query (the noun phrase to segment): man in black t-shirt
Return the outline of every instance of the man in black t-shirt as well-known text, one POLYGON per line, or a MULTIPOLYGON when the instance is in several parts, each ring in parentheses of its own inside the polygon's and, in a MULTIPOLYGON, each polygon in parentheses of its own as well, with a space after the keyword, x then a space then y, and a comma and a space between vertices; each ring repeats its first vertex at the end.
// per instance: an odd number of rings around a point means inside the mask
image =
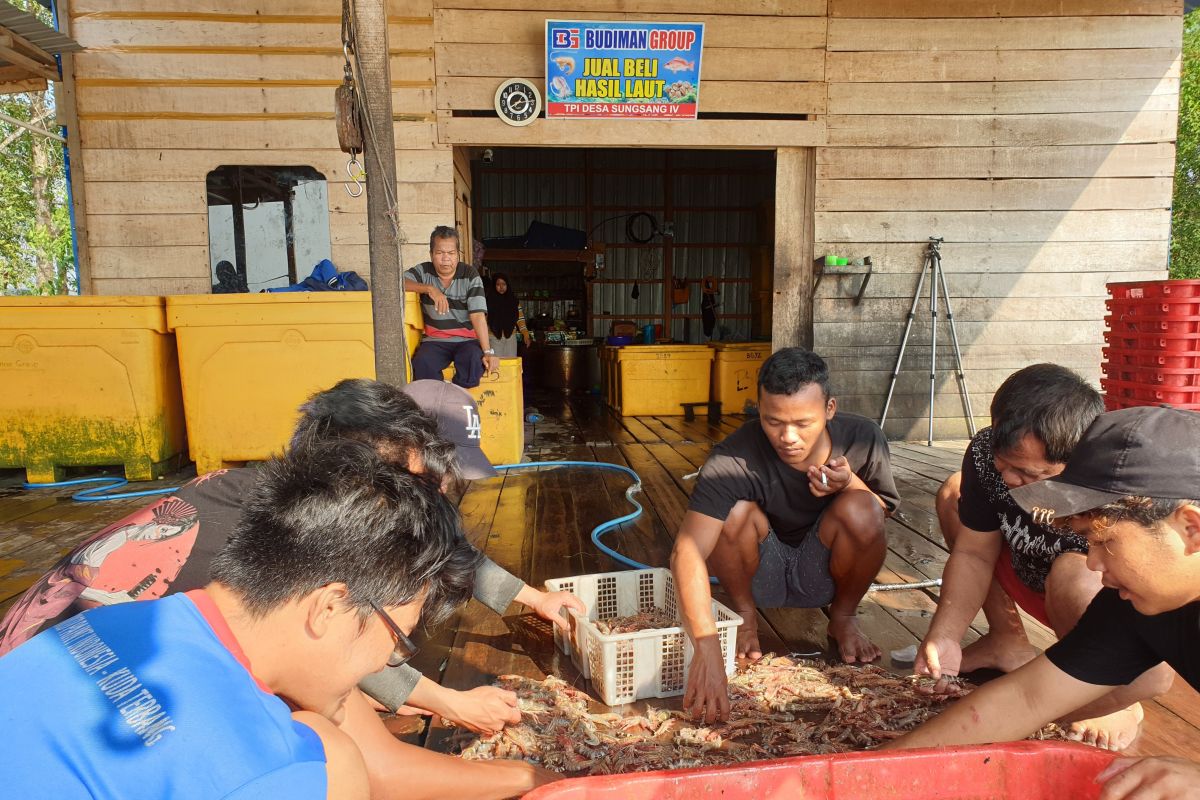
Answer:
POLYGON ((738 656, 761 657, 756 625, 756 607, 830 607, 829 634, 845 662, 872 662, 881 651, 859 630, 856 609, 883 562, 886 549, 883 520, 898 507, 899 497, 891 474, 888 445, 878 425, 858 415, 837 412, 836 400, 830 396, 828 370, 823 359, 802 347, 780 349, 764 362, 759 375, 759 419, 748 422, 714 448, 702 469, 670 557, 684 623, 695 646, 683 705, 695 715, 708 720, 728 717, 727 679, 711 606, 710 573, 716 575, 743 620, 736 643, 738 656))
MULTIPOLYGON (((950 477, 938 492, 937 509, 942 531, 953 551, 945 569, 938 607, 918 654, 915 669, 918 674, 959 674, 987 668, 1010 672, 1037 656, 1013 602, 1061 637, 1072 629, 1101 586, 1099 576, 1087 568, 1087 538, 1070 530, 1032 519, 1014 500, 1010 490, 1059 474, 1086 427, 1104 410, 1100 396, 1080 375, 1055 364, 1036 364, 1010 375, 996 392, 991 405, 992 425, 974 436, 963 459, 962 471, 950 477), (987 634, 964 649, 959 645, 981 606, 990 625, 987 634)), ((1114 692, 1113 696, 1069 719, 1071 737, 1120 749, 1135 738, 1143 712, 1137 701, 1165 692, 1174 678, 1165 666, 1114 692)))
MULTIPOLYGON (((1015 501, 1034 518, 1046 522, 1060 518, 1089 540, 1088 566, 1100 575, 1104 585, 1072 631, 1045 653, 1017 671, 989 683, 888 748, 924 747, 1014 740, 1027 736, 1045 724, 1099 700, 1164 661, 1191 685, 1200 689, 1200 501, 1200 414, 1168 408, 1140 407, 1104 413, 1088 428, 1061 475, 1012 490, 1015 501)), ((1097 777, 1105 783, 1104 800, 1136 798, 1200 798, 1200 764, 1173 758, 1119 759, 1097 777)))

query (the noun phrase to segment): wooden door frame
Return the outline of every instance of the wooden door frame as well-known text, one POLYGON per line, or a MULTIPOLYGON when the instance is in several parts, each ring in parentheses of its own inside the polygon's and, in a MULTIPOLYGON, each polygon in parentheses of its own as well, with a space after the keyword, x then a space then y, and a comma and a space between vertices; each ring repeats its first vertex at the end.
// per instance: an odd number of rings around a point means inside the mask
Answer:
POLYGON ((776 165, 772 331, 772 350, 797 345, 811 348, 813 344, 813 269, 815 241, 815 175, 816 149, 812 147, 791 147, 776 149, 776 165))

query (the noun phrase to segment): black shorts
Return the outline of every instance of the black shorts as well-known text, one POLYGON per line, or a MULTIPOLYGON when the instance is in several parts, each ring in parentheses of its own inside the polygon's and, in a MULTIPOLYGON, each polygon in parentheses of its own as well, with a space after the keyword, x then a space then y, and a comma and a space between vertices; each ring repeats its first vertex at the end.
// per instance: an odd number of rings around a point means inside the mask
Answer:
POLYGON ((832 602, 837 587, 829 571, 830 551, 821 541, 818 532, 820 521, 818 517, 800 544, 794 547, 781 542, 772 529, 759 545, 759 567, 752 581, 752 592, 756 605, 763 608, 813 608, 826 606, 832 602))

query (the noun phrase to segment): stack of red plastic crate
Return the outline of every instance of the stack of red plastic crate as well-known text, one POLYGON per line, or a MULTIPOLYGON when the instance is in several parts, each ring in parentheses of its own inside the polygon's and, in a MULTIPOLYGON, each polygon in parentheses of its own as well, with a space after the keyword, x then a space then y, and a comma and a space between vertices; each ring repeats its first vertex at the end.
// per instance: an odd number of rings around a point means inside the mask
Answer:
POLYGON ((1162 280, 1158 281, 1107 284, 1111 298, 1106 301, 1107 308, 1103 373, 1101 385, 1106 394, 1106 407, 1111 410, 1136 406, 1161 405, 1200 411, 1200 280, 1162 280))

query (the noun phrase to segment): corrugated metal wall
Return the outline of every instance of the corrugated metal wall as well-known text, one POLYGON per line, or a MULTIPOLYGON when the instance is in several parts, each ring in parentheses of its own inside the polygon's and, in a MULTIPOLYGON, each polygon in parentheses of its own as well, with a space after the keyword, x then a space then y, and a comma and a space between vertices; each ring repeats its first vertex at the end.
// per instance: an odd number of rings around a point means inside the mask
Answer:
MULTIPOLYGON (((476 229, 483 238, 522 236, 533 220, 588 231, 592 241, 606 247, 606 268, 592 284, 592 336, 605 336, 613 319, 631 319, 639 324, 671 322, 669 335, 677 341, 705 342, 700 316, 701 279, 713 275, 719 284, 718 328, 713 338, 746 340, 751 336, 750 283, 754 252, 770 251, 770 221, 773 216, 774 178, 773 153, 762 151, 676 151, 641 149, 496 149, 492 165, 478 165, 474 210, 476 229), (626 231, 632 214, 652 214, 660 230, 673 230, 673 236, 656 235, 645 245, 631 240, 626 231), (689 280, 689 299, 686 304, 670 305, 670 278, 689 280), (636 283, 639 297, 631 297, 636 283)), ((635 219, 634 234, 642 238, 651 231, 648 221, 635 219)))

